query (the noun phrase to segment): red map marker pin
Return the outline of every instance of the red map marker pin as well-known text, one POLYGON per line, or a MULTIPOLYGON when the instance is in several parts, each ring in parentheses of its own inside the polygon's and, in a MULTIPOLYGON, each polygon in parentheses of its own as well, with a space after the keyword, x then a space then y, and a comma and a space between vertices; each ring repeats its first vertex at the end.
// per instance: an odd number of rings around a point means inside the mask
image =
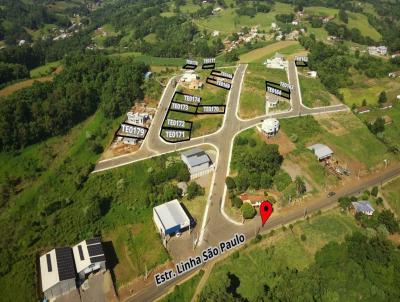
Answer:
POLYGON ((271 215, 273 211, 273 207, 271 203, 268 201, 263 201, 260 206, 260 214, 262 221, 262 226, 264 226, 264 225, 271 215))

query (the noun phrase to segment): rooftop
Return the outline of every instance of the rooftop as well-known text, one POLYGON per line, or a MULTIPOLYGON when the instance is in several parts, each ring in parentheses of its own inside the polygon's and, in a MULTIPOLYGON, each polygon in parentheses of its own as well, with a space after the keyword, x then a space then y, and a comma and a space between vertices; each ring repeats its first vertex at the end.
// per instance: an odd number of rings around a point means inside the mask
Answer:
POLYGON ((314 154, 320 159, 322 159, 330 156, 334 153, 333 152, 328 146, 321 144, 318 143, 308 147, 308 149, 314 151, 314 154))
POLYGON ((165 230, 175 227, 177 225, 190 225, 190 220, 188 216, 177 199, 173 200, 165 203, 158 206, 154 207, 153 211, 154 210, 158 216, 165 230))
POLYGON ((202 149, 198 148, 194 148, 187 151, 181 153, 187 160, 190 166, 193 167, 204 164, 205 163, 209 163, 210 161, 210 159, 208 155, 202 149))
POLYGON ((93 263, 105 261, 104 251, 101 243, 101 239, 99 237, 88 240, 85 240, 76 245, 72 248, 76 267, 78 273, 85 269, 93 263))
POLYGON ((352 202, 352 204, 354 208, 357 213, 359 212, 363 213, 374 212, 374 209, 369 202, 370 201, 359 201, 357 202, 352 202))

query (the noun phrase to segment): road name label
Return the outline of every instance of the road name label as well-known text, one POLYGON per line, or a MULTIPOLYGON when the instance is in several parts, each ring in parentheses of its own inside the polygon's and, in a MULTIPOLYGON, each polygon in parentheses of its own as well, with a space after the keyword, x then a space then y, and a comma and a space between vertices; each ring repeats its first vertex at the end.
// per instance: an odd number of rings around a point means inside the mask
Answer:
POLYGON ((181 261, 175 265, 175 269, 168 269, 161 273, 155 274, 154 278, 157 286, 159 286, 174 279, 175 278, 192 270, 225 253, 245 243, 246 239, 245 234, 235 234, 234 237, 226 241, 219 242, 218 246, 213 246, 203 250, 200 255, 193 257, 189 257, 186 261, 181 261))

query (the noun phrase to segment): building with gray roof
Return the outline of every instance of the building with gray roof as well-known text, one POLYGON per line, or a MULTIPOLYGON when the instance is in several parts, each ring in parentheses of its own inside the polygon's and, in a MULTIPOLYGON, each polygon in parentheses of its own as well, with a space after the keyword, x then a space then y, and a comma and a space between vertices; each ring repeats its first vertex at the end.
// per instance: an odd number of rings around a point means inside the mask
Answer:
POLYGON ((191 175, 191 179, 199 177, 208 173, 212 171, 212 162, 209 156, 205 152, 205 151, 199 148, 194 148, 189 150, 188 150, 181 153, 181 159, 187 166, 191 175))
POLYGON ((375 211, 371 204, 370 205, 369 201, 358 201, 356 202, 351 202, 353 210, 354 208, 355 213, 362 213, 366 215, 371 216, 374 212, 375 211))
POLYGON ((167 235, 172 235, 182 231, 190 226, 190 219, 189 217, 178 200, 176 199, 157 206, 153 208, 153 219, 157 229, 164 238, 167 235))
POLYGON ((315 155, 319 161, 329 158, 333 155, 333 152, 328 146, 321 144, 318 143, 308 147, 309 150, 313 151, 315 155))

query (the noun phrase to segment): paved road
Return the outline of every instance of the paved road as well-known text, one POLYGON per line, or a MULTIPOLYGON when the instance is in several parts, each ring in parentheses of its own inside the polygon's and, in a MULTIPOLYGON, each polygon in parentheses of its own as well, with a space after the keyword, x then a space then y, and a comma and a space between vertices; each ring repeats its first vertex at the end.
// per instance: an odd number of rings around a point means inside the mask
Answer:
MULTIPOLYGON (((261 123, 266 117, 289 118, 304 115, 309 115, 348 110, 345 105, 341 105, 318 108, 307 108, 302 103, 298 80, 296 67, 294 63, 290 61, 288 71, 289 83, 294 85, 291 102, 291 111, 270 114, 247 120, 240 119, 237 115, 241 88, 247 65, 240 64, 237 68, 232 83, 232 88, 228 95, 227 108, 223 125, 218 131, 213 134, 176 144, 166 143, 159 135, 161 126, 175 90, 175 84, 178 79, 177 77, 170 80, 160 101, 156 114, 145 141, 137 153, 101 161, 96 165, 95 172, 99 172, 110 169, 154 156, 203 144, 212 144, 218 151, 218 159, 216 163, 214 182, 211 189, 212 193, 208 202, 205 224, 203 230, 202 239, 199 243, 194 254, 211 245, 216 245, 222 240, 230 239, 237 232, 244 233, 249 238, 253 237, 257 231, 264 232, 272 228, 289 223, 304 216, 305 208, 293 208, 288 211, 285 216, 271 217, 261 230, 259 220, 255 219, 242 225, 234 224, 226 217, 221 209, 225 188, 225 178, 228 172, 232 146, 235 135, 246 129, 261 123)), ((364 180, 350 189, 339 190, 334 198, 323 198, 307 203, 307 212, 310 213, 333 205, 339 197, 356 193, 370 186, 391 178, 400 173, 400 167, 388 169, 386 173, 378 178, 364 180)), ((178 282, 181 278, 177 279, 158 288, 153 284, 133 296, 129 301, 150 301, 161 295, 169 288, 178 282)))

